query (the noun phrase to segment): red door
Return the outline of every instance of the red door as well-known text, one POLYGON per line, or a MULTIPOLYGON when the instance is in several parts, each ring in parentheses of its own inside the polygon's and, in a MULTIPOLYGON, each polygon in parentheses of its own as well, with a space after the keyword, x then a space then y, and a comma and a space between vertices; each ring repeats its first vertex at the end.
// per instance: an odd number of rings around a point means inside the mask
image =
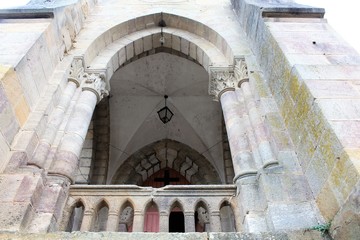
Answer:
POLYGON ((150 206, 152 207, 149 207, 145 215, 144 230, 144 232, 159 232, 159 213, 156 207, 154 206, 150 206))

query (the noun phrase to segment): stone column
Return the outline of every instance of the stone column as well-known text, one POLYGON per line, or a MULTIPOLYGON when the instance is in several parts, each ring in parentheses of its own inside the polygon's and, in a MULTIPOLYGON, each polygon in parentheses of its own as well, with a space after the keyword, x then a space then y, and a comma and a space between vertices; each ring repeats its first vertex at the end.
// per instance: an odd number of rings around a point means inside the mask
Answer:
POLYGON ((169 213, 165 212, 166 211, 162 211, 160 212, 159 227, 159 232, 169 232, 169 213))
POLYGON ((107 231, 115 232, 118 231, 119 213, 118 211, 109 211, 106 230, 107 231))
POLYGON ((78 161, 82 148, 88 129, 96 104, 105 96, 109 93, 105 89, 106 84, 103 75, 94 73, 90 74, 85 73, 83 76, 84 80, 82 87, 82 92, 80 95, 73 112, 67 124, 64 135, 61 141, 54 159, 49 171, 49 174, 62 175, 67 177, 73 181, 74 175, 78 166, 78 161))
POLYGON ((195 232, 195 219, 194 212, 192 211, 186 211, 188 212, 184 212, 185 224, 185 232, 195 232))
POLYGON ((58 128, 62 122, 66 111, 69 106, 77 87, 79 87, 81 83, 84 71, 82 59, 73 59, 70 69, 67 86, 65 87, 58 105, 55 108, 49 117, 46 127, 45 131, 40 138, 39 144, 34 154, 28 162, 28 165, 34 165, 43 169, 52 144, 55 138, 58 128))
POLYGON ((279 164, 274 155, 270 143, 267 136, 263 122, 256 106, 255 100, 253 96, 250 88, 248 75, 246 66, 244 60, 238 60, 235 67, 235 74, 239 80, 239 86, 242 92, 249 117, 251 126, 255 135, 260 155, 262 160, 263 168, 279 164))
POLYGON ((87 231, 91 231, 93 218, 94 216, 94 212, 89 210, 88 210, 85 209, 82 222, 80 230, 82 232, 87 231))
POLYGON ((144 230, 144 215, 142 211, 140 210, 134 210, 133 228, 133 232, 143 232, 144 230))
POLYGON ((237 80, 234 75, 234 73, 231 69, 217 68, 218 69, 213 68, 211 71, 211 77, 209 93, 215 97, 215 100, 220 100, 224 116, 233 163, 234 171, 235 175, 234 182, 243 177, 252 176, 257 174, 257 170, 250 150, 248 138, 246 134, 241 116, 240 107, 237 97, 234 91, 237 84, 237 80))
POLYGON ((249 141, 249 146, 251 150, 252 156, 254 160, 256 168, 259 169, 263 167, 262 161, 258 147, 257 141, 251 125, 249 116, 246 110, 244 98, 241 89, 236 89, 235 92, 237 96, 238 101, 240 105, 243 110, 242 115, 242 121, 247 137, 249 141))
MULTIPOLYGON (((224 116, 233 163, 234 171, 235 175, 234 182, 237 186, 237 193, 236 197, 239 208, 243 212, 240 216, 240 223, 241 229, 245 229, 245 224, 243 220, 247 215, 249 211, 263 210, 263 204, 255 205, 258 203, 262 203, 261 190, 258 185, 257 176, 257 170, 261 165, 261 160, 257 165, 251 148, 257 148, 256 138, 253 132, 245 104, 245 100, 239 98, 239 89, 234 89, 241 83, 247 70, 243 65, 240 70, 238 65, 235 70, 217 69, 211 70, 210 94, 215 96, 215 100, 220 100, 224 116)), ((221 226, 220 215, 215 212, 211 216, 211 231, 220 231, 214 228, 221 226)), ((260 155, 255 158, 260 160, 260 155)))
POLYGON ((211 211, 210 219, 211 217, 210 222, 210 231, 213 232, 221 232, 221 226, 220 211, 213 211, 212 213, 211 211))

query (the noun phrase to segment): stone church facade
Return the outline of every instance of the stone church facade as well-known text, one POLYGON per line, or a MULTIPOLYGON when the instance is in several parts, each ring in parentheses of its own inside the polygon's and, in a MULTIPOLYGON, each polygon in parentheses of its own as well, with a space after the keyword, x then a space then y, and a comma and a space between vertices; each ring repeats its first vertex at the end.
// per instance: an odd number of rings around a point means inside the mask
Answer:
POLYGON ((360 56, 331 29, 324 17, 324 9, 300 5, 286 0, 215 0, 211 1, 199 0, 80 0, 46 1, 32 0, 28 5, 18 9, 0 11, 1 52, 0 57, 0 231, 7 236, 14 234, 43 234, 51 232, 185 232, 205 239, 209 236, 194 232, 224 232, 218 238, 238 235, 282 232, 291 239, 291 233, 300 229, 302 236, 322 237, 308 230, 324 228, 334 239, 356 239, 360 234, 360 124, 360 56), (166 105, 174 115, 165 125, 159 118, 158 111, 166 105))

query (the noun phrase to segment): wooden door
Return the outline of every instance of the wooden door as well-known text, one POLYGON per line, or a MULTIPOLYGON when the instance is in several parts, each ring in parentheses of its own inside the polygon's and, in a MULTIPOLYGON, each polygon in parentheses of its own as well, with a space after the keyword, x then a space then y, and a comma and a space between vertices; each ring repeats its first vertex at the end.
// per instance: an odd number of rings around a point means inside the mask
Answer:
POLYGON ((146 212, 145 217, 144 228, 144 232, 159 232, 159 213, 155 206, 150 206, 146 212))

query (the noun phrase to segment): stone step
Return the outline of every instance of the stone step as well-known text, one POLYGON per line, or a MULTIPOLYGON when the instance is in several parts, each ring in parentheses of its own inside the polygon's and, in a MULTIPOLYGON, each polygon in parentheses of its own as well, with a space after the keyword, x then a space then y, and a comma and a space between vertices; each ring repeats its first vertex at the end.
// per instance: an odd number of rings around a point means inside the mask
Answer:
POLYGON ((132 233, 110 232, 74 232, 70 233, 66 232, 44 233, 0 233, 0 239, 12 239, 16 240, 18 239, 25 240, 27 239, 32 240, 36 239, 57 240, 69 239, 86 240, 104 239, 137 240, 168 240, 172 239, 179 240, 321 240, 330 240, 331 238, 327 236, 323 236, 319 231, 311 230, 297 230, 299 231, 283 232, 272 232, 255 234, 249 233, 221 233, 217 232, 207 233, 132 233))

